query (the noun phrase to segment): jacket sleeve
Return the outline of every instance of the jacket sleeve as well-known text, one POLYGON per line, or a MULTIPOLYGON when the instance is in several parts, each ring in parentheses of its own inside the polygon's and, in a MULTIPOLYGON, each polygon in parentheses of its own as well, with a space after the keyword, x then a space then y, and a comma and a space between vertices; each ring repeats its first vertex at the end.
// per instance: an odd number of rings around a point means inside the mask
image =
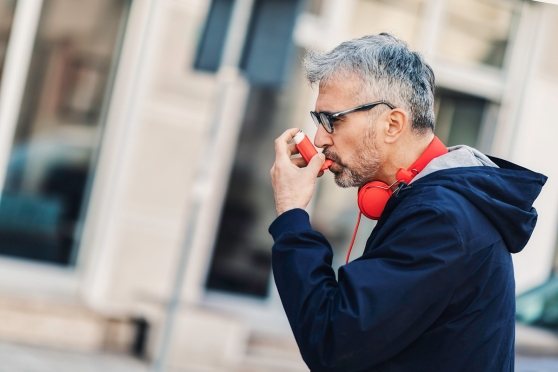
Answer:
POLYGON ((331 266, 333 251, 324 236, 312 229, 307 212, 300 209, 291 210, 278 217, 269 228, 275 242, 272 251, 272 264, 275 281, 286 313, 303 358, 312 371, 361 371, 381 363, 396 355, 421 335, 437 319, 447 306, 455 288, 462 280, 463 246, 457 230, 446 216, 434 208, 409 208, 401 219, 382 226, 380 243, 360 258, 340 268, 338 281, 331 266))

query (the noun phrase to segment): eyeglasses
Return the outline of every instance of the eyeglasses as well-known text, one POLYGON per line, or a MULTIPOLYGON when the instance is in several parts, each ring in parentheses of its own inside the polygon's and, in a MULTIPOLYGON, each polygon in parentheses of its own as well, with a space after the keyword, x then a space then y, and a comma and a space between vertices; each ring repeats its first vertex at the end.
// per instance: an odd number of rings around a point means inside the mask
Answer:
POLYGON ((334 130, 333 124, 334 120, 340 117, 354 112, 361 111, 365 111, 369 110, 378 105, 384 104, 392 109, 396 108, 391 104, 384 100, 378 101, 361 105, 354 108, 349 109, 332 114, 324 112, 320 112, 320 113, 312 111, 310 113, 313 120, 316 126, 322 125, 327 132, 331 134, 334 130))

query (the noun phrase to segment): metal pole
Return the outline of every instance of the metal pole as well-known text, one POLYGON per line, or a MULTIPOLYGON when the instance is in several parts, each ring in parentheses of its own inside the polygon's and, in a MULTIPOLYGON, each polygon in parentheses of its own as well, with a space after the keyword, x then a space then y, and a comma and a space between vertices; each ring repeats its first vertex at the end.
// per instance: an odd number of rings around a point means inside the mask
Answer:
POLYGON ((204 196, 210 177, 210 170, 214 163, 214 156, 218 151, 216 138, 220 127, 224 121, 223 114, 227 93, 234 85, 239 73, 239 65, 252 11, 254 0, 235 0, 225 42, 219 71, 217 76, 218 82, 218 92, 216 110, 211 122, 206 150, 197 170, 193 188, 194 192, 190 200, 190 214, 184 243, 182 247, 175 275, 173 287, 164 322, 164 326, 158 351, 158 355, 152 366, 152 372, 163 372, 167 363, 173 329, 176 322, 189 254, 191 250, 201 210, 205 200, 204 196))

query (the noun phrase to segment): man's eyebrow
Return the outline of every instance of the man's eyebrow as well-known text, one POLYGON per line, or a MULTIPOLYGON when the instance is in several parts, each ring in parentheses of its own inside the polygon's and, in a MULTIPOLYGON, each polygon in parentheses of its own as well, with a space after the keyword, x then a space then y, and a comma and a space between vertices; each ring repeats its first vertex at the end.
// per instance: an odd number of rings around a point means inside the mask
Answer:
POLYGON ((333 112, 328 110, 324 110, 322 111, 317 111, 317 113, 323 113, 325 114, 332 115, 340 111, 333 111, 333 112))

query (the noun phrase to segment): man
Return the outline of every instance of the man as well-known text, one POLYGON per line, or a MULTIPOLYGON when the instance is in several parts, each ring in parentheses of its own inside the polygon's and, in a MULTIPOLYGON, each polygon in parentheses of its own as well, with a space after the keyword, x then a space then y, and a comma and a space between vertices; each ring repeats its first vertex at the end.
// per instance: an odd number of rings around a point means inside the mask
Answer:
POLYGON ((319 82, 319 92, 313 116, 319 125, 314 141, 324 154, 313 157, 308 165, 300 158, 289 158, 298 151, 290 141, 299 129, 289 129, 275 141, 276 159, 271 171, 278 217, 269 228, 275 242, 272 255, 274 277, 285 310, 303 358, 312 371, 514 371, 514 338, 515 288, 511 255, 525 247, 538 217, 532 204, 546 181, 546 177, 502 160, 490 158, 467 146, 450 147, 449 153, 433 158, 420 173, 410 166, 434 143, 434 74, 421 56, 408 50, 405 43, 387 33, 348 41, 327 53, 310 53, 304 62, 310 83, 319 82), (337 281, 331 266, 333 251, 323 235, 312 229, 305 209, 313 194, 316 180, 325 157, 335 160, 330 169, 340 187, 360 187, 374 180, 383 182, 394 191, 368 241, 361 257, 340 268, 337 281), (409 169, 414 178, 405 182, 398 178, 402 169, 409 169), (340 116, 334 114, 372 102, 364 109, 350 110, 340 116))

